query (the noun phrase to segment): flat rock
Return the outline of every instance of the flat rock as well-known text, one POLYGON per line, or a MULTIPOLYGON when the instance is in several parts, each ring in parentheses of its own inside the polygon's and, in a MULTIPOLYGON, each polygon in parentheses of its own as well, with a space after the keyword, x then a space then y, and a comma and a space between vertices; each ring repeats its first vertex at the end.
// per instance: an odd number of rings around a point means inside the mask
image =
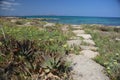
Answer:
POLYGON ((79 30, 77 29, 82 30, 82 27, 78 25, 76 26, 72 26, 72 28, 77 30, 79 30))
POLYGON ((69 54, 67 58, 67 60, 72 62, 71 67, 71 71, 73 79, 74 80, 111 80, 104 74, 103 70, 105 69, 103 67, 94 61, 90 59, 85 57, 86 56, 80 55, 69 54))
POLYGON ((93 37, 89 34, 78 34, 75 36, 82 37, 85 39, 91 39, 93 37))
POLYGON ((80 46, 81 42, 81 40, 68 40, 67 43, 69 46, 80 46))
POLYGON ((89 45, 95 45, 95 42, 93 40, 87 39, 88 40, 84 40, 82 41, 89 45))
POLYGON ((83 30, 73 30, 72 32, 77 35, 78 34, 84 34, 86 32, 83 30))
POLYGON ((86 46, 82 45, 79 47, 83 50, 90 50, 94 51, 98 50, 98 47, 90 46, 86 46))
POLYGON ((120 41, 120 38, 115 38, 116 41, 120 41))
POLYGON ((44 25, 44 27, 55 26, 55 24, 53 23, 48 23, 44 25))
POLYGON ((81 25, 70 25, 74 27, 79 27, 81 25))
POLYGON ((95 52, 91 50, 83 50, 79 53, 82 55, 86 56, 88 58, 94 58, 98 55, 100 54, 97 52, 95 52))
POLYGON ((31 26, 31 22, 28 22, 23 25, 27 26, 31 26))
POLYGON ((18 20, 15 19, 12 19, 11 22, 14 23, 18 20))

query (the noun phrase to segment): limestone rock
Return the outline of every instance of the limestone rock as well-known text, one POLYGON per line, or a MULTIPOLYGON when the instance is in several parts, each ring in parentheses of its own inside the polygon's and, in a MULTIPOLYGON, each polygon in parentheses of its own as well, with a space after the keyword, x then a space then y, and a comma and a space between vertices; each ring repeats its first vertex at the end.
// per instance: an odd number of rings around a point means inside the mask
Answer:
POLYGON ((72 32, 77 35, 78 34, 84 34, 86 32, 83 30, 73 30, 72 32))
POLYGON ((72 28, 78 30, 79 29, 80 30, 84 29, 79 25, 72 25, 72 28))
POLYGON ((71 71, 73 79, 74 80, 111 80, 104 74, 103 70, 105 69, 103 67, 91 59, 87 58, 86 57, 82 55, 77 55, 71 54, 67 57, 69 62, 70 60, 72 62, 71 69, 73 71, 71 71))
POLYGON ((44 25, 44 27, 55 26, 55 24, 53 23, 48 23, 44 25))
POLYGON ((93 40, 87 39, 88 40, 84 40, 82 41, 89 45, 95 45, 95 42, 93 40))
POLYGON ((67 43, 70 47, 73 46, 80 46, 81 42, 81 40, 71 40, 67 41, 67 43))
POLYGON ((96 52, 89 50, 83 50, 79 53, 87 57, 88 58, 94 58, 98 55, 100 54, 97 52, 96 52))
POLYGON ((89 34, 78 34, 75 36, 82 37, 85 39, 91 39, 93 37, 89 34))

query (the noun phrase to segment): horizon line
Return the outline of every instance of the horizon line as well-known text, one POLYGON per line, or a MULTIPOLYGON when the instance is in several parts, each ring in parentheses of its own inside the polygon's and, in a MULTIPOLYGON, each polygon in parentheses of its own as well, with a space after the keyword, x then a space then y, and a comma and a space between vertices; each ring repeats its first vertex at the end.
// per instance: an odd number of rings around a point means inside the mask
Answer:
POLYGON ((120 16, 84 16, 80 15, 82 16, 74 15, 0 15, 0 17, 24 17, 35 16, 33 17, 42 16, 40 17, 44 16, 42 17, 48 16, 52 16, 50 17, 55 16, 63 16, 76 17, 98 17, 103 18, 101 17, 106 18, 104 17, 109 18, 120 18, 120 16))

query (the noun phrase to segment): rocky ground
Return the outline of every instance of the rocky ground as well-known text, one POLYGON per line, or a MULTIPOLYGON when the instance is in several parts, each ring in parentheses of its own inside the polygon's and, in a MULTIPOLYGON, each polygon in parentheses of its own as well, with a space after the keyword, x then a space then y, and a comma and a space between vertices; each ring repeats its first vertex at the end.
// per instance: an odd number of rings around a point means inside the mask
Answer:
POLYGON ((97 51, 98 48, 96 46, 93 40, 92 41, 92 36, 90 34, 86 34, 85 32, 82 28, 82 27, 75 25, 72 26, 73 30, 72 32, 76 35, 74 36, 67 41, 67 44, 71 47, 76 46, 81 48, 82 49, 78 52, 80 53, 79 55, 73 54, 69 54, 67 58, 67 60, 72 62, 71 69, 73 71, 71 71, 73 75, 72 78, 73 76, 73 80, 110 80, 106 75, 104 71, 104 67, 95 62, 93 59, 95 57, 100 54, 97 51))

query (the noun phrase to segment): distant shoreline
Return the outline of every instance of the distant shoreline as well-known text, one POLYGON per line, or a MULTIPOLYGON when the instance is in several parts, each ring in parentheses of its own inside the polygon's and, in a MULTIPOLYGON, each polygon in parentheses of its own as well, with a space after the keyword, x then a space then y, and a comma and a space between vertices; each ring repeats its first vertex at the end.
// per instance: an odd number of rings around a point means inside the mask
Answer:
POLYGON ((114 18, 110 17, 112 18, 108 17, 110 18, 106 17, 105 18, 103 17, 85 17, 81 16, 83 17, 77 16, 20 16, 22 17, 18 16, 13 16, 15 17, 11 16, 10 17, 6 16, 0 16, 1 18, 5 18, 3 17, 8 18, 16 18, 31 19, 37 19, 43 21, 45 21, 51 23, 67 24, 72 25, 80 25, 85 24, 90 25, 94 25, 94 24, 98 25, 113 26, 120 26, 120 18, 114 18))

